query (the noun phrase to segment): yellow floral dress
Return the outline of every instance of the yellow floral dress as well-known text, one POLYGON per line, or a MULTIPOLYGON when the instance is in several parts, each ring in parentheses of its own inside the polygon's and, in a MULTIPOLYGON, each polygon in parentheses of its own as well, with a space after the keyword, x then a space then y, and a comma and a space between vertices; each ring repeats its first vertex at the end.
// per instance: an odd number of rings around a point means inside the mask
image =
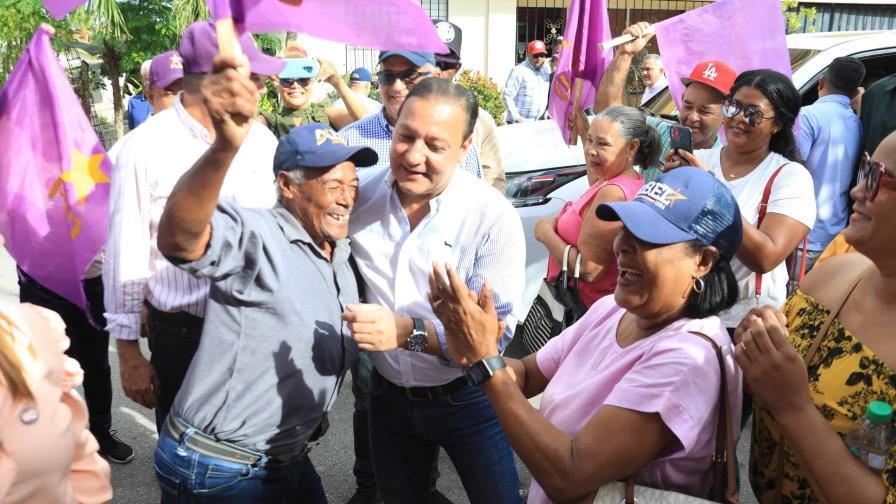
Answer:
MULTIPOLYGON (((810 393, 817 408, 839 435, 844 438, 858 418, 863 417, 868 403, 878 400, 896 405, 896 371, 880 360, 835 319, 808 368, 810 393)), ((770 502, 775 494, 779 432, 777 425, 767 411, 757 408, 753 426, 750 462, 750 480, 753 491, 761 502, 770 502)), ((791 343, 800 355, 805 356, 829 313, 828 309, 813 298, 798 290, 785 304, 783 311, 787 318, 791 343)), ((785 461, 781 495, 783 503, 817 502, 810 485, 789 449, 784 450, 785 461)), ((882 476, 888 488, 887 504, 896 504, 896 447, 891 446, 885 469, 882 476)))

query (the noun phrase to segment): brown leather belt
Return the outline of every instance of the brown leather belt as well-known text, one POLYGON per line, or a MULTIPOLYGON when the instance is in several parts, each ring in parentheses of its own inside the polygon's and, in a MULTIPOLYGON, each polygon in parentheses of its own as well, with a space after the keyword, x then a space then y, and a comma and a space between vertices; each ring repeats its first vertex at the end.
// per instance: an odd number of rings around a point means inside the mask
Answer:
POLYGON ((293 464, 303 459, 310 450, 311 446, 307 443, 297 456, 287 459, 268 456, 262 453, 246 449, 233 444, 218 440, 190 426, 172 415, 168 415, 163 428, 176 442, 180 443, 182 436, 190 431, 184 442, 187 447, 199 453, 225 461, 235 463, 251 465, 262 461, 266 458, 265 466, 276 466, 293 464))

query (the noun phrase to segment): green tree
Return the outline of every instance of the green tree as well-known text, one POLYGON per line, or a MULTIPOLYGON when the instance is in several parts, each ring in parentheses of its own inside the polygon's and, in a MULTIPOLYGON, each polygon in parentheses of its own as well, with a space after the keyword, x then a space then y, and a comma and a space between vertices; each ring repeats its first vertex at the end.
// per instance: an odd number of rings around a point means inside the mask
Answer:
POLYGON ((57 22, 48 14, 40 0, 0 0, 0 86, 4 83, 13 68, 38 27, 42 23, 47 23, 54 27, 56 34, 51 40, 57 51, 63 51, 72 38, 71 28, 67 21, 57 22))
POLYGON ((500 90, 495 82, 491 79, 478 72, 468 69, 464 69, 456 80, 458 84, 471 90, 477 97, 479 106, 489 112, 499 126, 505 124, 505 116, 506 108, 503 102, 500 90))
POLYGON ((782 0, 782 9, 784 12, 786 29, 787 33, 793 33, 799 30, 805 18, 807 27, 805 31, 810 33, 815 32, 814 21, 816 19, 817 11, 815 7, 810 8, 799 6, 798 0, 782 0))

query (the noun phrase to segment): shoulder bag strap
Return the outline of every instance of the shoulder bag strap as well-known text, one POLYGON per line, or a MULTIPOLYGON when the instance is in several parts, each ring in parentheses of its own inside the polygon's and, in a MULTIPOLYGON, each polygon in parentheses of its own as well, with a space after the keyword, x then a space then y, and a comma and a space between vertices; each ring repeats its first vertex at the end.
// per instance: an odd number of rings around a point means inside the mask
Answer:
MULTIPOLYGON (((777 168, 770 177, 764 189, 761 201, 759 207, 758 216, 756 224, 757 229, 759 228, 766 214, 769 201, 774 181, 781 171, 789 162, 786 162, 777 168)), ((755 286, 755 303, 758 308, 759 305, 759 300, 761 296, 762 277, 762 273, 756 273, 755 286)))
POLYGON ((721 347, 714 340, 702 333, 692 332, 692 333, 708 342, 712 347, 716 355, 720 372, 719 409, 718 411, 714 453, 712 458, 713 472, 713 480, 709 497, 717 502, 740 503, 738 488, 736 450, 730 405, 728 398, 728 381, 721 347))
POLYGON ((556 287, 561 287, 565 291, 568 287, 568 260, 570 252, 573 246, 571 245, 566 245, 563 255, 563 259, 561 265, 561 270, 556 279, 554 283, 556 287))
MULTIPOLYGON (((870 266, 857 275, 847 289, 844 289, 836 302, 832 305, 829 313, 814 339, 812 344, 804 357, 804 364, 808 367, 811 363, 821 344, 827 334, 834 319, 836 319, 846 302, 862 279, 874 266, 870 266)), ((776 481, 774 489, 774 498, 773 502, 777 503, 781 502, 784 471, 784 463, 783 459, 785 443, 779 432, 779 439, 777 453, 777 458, 776 481)))
POLYGON ((577 292, 579 288, 579 281, 581 265, 582 257, 581 250, 577 254, 575 266, 573 276, 573 287, 577 292))

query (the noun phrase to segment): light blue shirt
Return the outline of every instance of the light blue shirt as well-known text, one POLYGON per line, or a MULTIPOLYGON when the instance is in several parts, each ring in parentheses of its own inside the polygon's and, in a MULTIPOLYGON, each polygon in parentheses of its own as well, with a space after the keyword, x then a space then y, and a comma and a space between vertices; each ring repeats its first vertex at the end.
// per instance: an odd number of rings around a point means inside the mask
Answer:
POLYGON ((537 71, 526 59, 512 69, 505 84, 502 94, 502 98, 507 110, 507 123, 515 123, 521 117, 527 120, 535 120, 542 116, 547 108, 550 83, 550 68, 547 62, 537 71))
MULTIPOLYGON (((424 318, 433 322, 442 350, 451 359, 451 349, 446 342, 444 325, 437 319, 428 299, 430 289, 428 276, 435 263, 449 263, 470 289, 479 292, 487 279, 495 292, 495 307, 499 318, 507 323, 499 349, 503 349, 513 336, 513 329, 520 320, 519 308, 525 280, 525 239, 519 215, 506 198, 486 183, 461 170, 456 170, 446 188, 429 201, 429 213, 412 229, 399 199, 394 178, 388 168, 367 171, 361 182, 358 199, 349 222, 352 251, 363 279, 368 302, 382 305, 403 316, 424 318)), ((405 387, 443 385, 463 375, 463 371, 450 361, 400 348, 395 350, 369 354, 379 373, 390 382, 405 387)))
MULTIPOLYGON (((389 124, 384 115, 384 109, 381 109, 378 113, 365 117, 346 126, 339 131, 340 136, 351 146, 367 146, 376 151, 378 158, 377 164, 366 168, 358 168, 359 173, 363 171, 382 168, 387 168, 391 166, 390 160, 391 147, 394 128, 389 124)), ((476 146, 472 145, 462 163, 461 167, 467 172, 478 178, 483 178, 480 159, 476 146)))
POLYGON ((848 193, 852 176, 860 154, 862 127, 860 120, 850 107, 850 99, 844 95, 832 94, 820 98, 813 104, 802 108, 799 115, 799 132, 797 136, 798 148, 813 179, 817 208, 816 222, 808 236, 808 250, 823 251, 836 235, 846 227, 848 218, 848 193))

